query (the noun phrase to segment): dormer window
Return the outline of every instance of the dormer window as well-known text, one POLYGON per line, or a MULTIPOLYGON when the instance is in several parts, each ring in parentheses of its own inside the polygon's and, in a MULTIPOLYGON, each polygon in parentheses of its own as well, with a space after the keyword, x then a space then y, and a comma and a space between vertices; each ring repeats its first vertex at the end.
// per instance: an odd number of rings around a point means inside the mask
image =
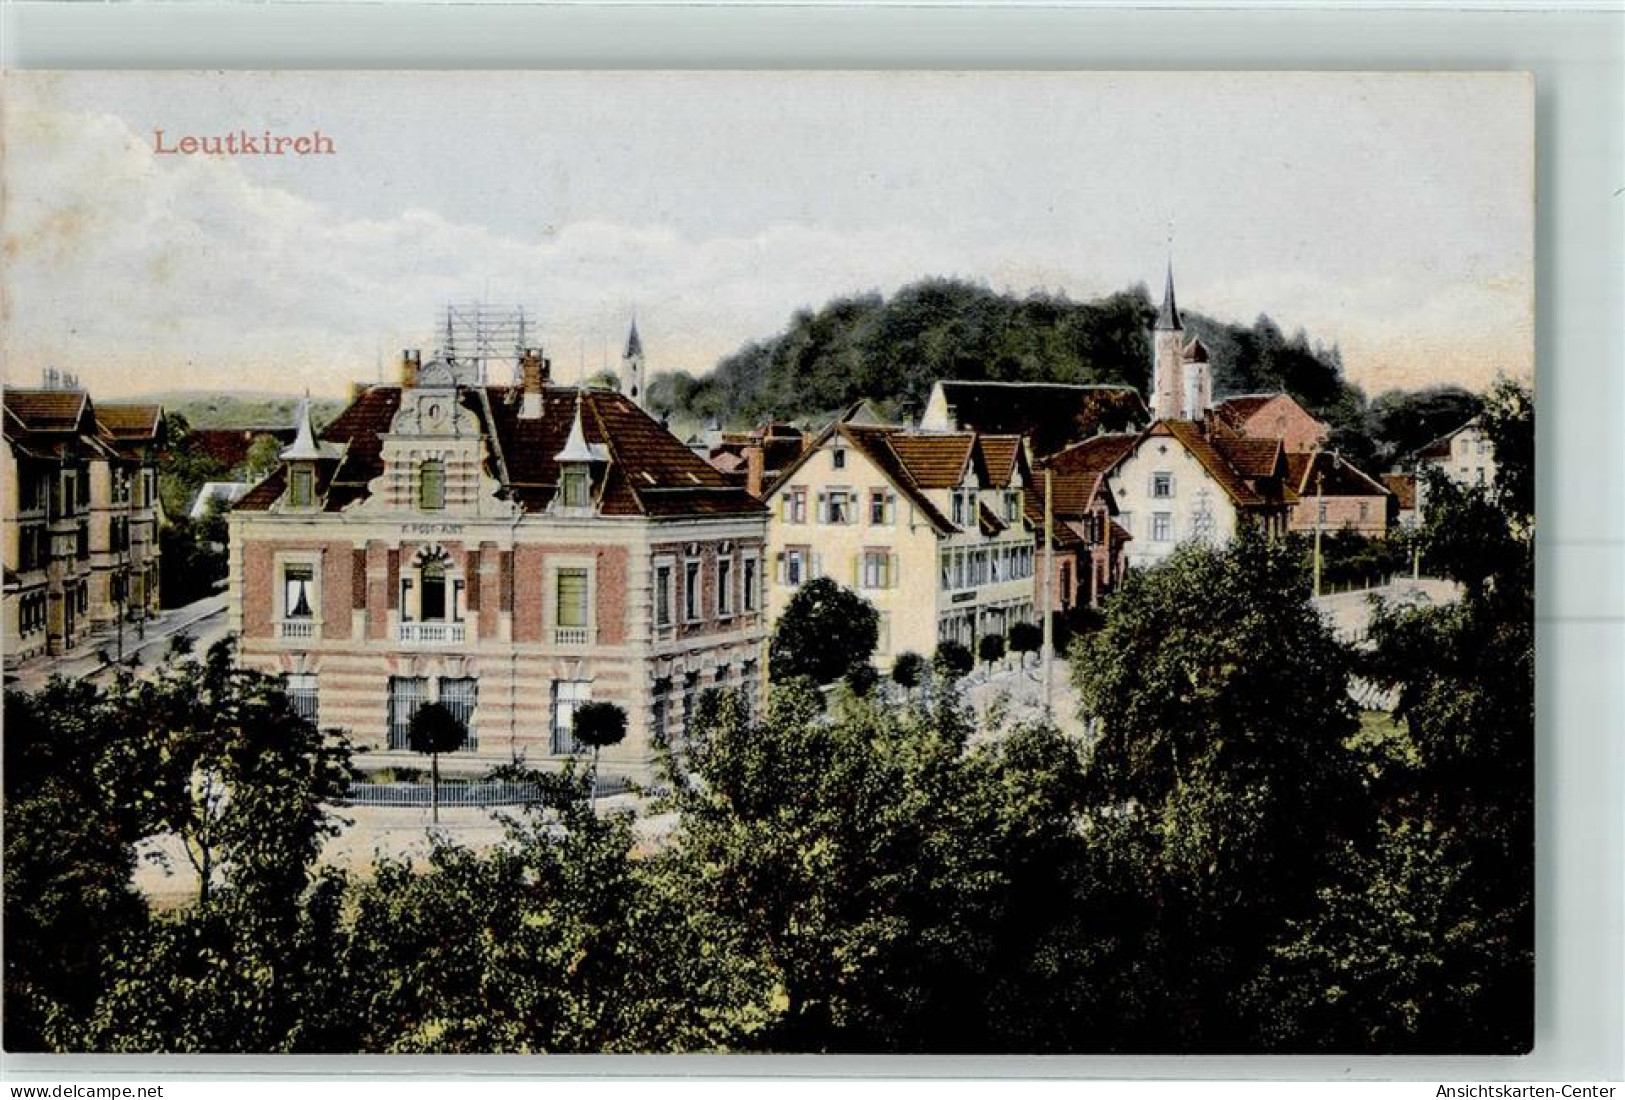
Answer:
POLYGON ((304 465, 293 465, 289 471, 289 479, 288 502, 290 507, 298 509, 312 508, 314 501, 314 470, 304 465))
POLYGON ((418 505, 420 510, 429 511, 437 511, 445 508, 445 467, 444 460, 439 458, 424 459, 419 468, 419 482, 418 505))
POLYGON ((582 466, 572 466, 564 469, 561 474, 562 505, 567 508, 587 508, 590 502, 590 480, 588 468, 582 466))

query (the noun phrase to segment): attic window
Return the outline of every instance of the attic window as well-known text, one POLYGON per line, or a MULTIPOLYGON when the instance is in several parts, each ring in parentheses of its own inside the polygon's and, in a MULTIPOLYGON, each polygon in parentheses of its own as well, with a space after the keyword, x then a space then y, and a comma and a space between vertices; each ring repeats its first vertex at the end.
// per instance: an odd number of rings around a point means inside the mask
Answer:
POLYGON ((305 466, 295 466, 289 472, 289 506, 296 508, 310 508, 313 504, 313 470, 305 466))
POLYGON ((846 453, 844 449, 837 448, 832 451, 832 461, 834 469, 845 469, 846 453))
POLYGON ((445 508, 445 466, 443 460, 438 458, 429 458, 421 463, 419 471, 419 509, 426 511, 437 511, 445 508))
POLYGON ((589 481, 588 472, 585 468, 577 466, 564 469, 561 477, 562 503, 566 508, 586 508, 589 503, 589 481))

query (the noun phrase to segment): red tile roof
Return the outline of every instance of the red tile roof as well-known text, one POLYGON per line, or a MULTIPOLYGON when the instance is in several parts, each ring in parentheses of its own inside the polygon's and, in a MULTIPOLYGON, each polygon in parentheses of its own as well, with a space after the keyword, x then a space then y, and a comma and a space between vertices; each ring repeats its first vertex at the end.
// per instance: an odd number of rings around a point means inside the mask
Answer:
POLYGON ((1301 499, 1317 495, 1316 474, 1321 478, 1318 490, 1321 495, 1337 497, 1346 496, 1364 497, 1389 495, 1389 488, 1365 474, 1351 463, 1332 452, 1319 451, 1309 454, 1291 454, 1287 456, 1288 484, 1301 499))
POLYGON ((882 429, 888 431, 888 438, 892 448, 919 486, 926 489, 941 489, 959 487, 964 481, 966 469, 971 460, 976 436, 969 432, 941 433, 904 432, 893 429, 882 429))
POLYGON ((1210 437, 1213 444, 1239 474, 1246 479, 1276 477, 1282 474, 1283 445, 1280 440, 1214 435, 1210 437))
POLYGON ((100 425, 116 439, 134 441, 156 440, 162 428, 162 407, 156 404, 136 404, 106 403, 95 406, 95 416, 100 425))
POLYGON ((245 461, 254 439, 262 435, 270 435, 283 446, 291 445, 296 435, 296 429, 291 426, 228 428, 192 428, 187 436, 189 443, 228 468, 235 467, 245 461))
POLYGON ((1215 446, 1209 435, 1195 422, 1180 420, 1159 420, 1147 430, 1146 436, 1171 436, 1178 440, 1198 461, 1238 507, 1261 507, 1270 502, 1249 485, 1246 479, 1215 446))
POLYGON ((1098 435, 1071 445, 1046 459, 1043 464, 1059 472, 1074 473, 1099 473, 1110 469, 1134 448, 1139 436, 1134 433, 1114 433, 1098 435))
POLYGON ((999 486, 1009 485, 1021 446, 1021 437, 1016 435, 982 435, 978 437, 977 458, 977 474, 984 484, 999 486))
POLYGON ((70 390, 41 390, 15 389, 8 387, 4 389, 4 406, 21 425, 31 432, 44 433, 72 432, 93 429, 85 420, 90 407, 89 395, 82 391, 70 390))
MULTIPOLYGON (((841 424, 833 425, 852 446, 872 462, 899 491, 903 493, 939 534, 950 534, 959 531, 927 496, 922 485, 895 446, 900 429, 885 427, 841 424)), ((804 452, 809 455, 820 445, 823 436, 804 452)), ((785 478, 795 470, 793 465, 785 473, 785 478)))
MULTIPOLYGON (((763 513, 766 507, 679 441, 628 398, 612 391, 551 387, 544 390, 542 415, 536 419, 521 419, 519 391, 505 387, 459 390, 461 404, 477 418, 486 448, 485 467, 527 514, 544 511, 552 500, 560 475, 554 457, 564 448, 580 400, 585 441, 604 448, 608 460, 595 466, 593 490, 603 516, 676 516, 763 513)), ((383 472, 381 435, 387 433, 401 402, 399 387, 374 386, 362 394, 319 434, 323 441, 343 445, 342 459, 318 463, 319 473, 332 469, 323 487, 325 511, 336 511, 368 494, 368 484, 383 472)), ((240 511, 266 508, 281 494, 280 471, 237 503, 240 511)))
POLYGON ((1399 508, 1404 511, 1413 510, 1416 506, 1416 478, 1414 474, 1400 473, 1391 473, 1380 476, 1384 486, 1397 500, 1399 508))

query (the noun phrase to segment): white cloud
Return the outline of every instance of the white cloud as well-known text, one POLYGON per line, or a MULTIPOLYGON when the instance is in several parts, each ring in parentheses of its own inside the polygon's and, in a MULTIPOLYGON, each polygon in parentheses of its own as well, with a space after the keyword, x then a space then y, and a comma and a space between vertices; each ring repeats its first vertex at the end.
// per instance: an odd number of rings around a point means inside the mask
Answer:
MULTIPOLYGON (((722 354, 779 330, 794 310, 870 289, 888 291, 924 275, 961 275, 1005 290, 1060 289, 1080 299, 1158 276, 1160 240, 1146 244, 1147 227, 1169 209, 1205 210, 1204 222, 1182 230, 1181 303, 1212 315, 1247 321, 1260 312, 1343 348, 1352 376, 1372 390, 1448 376, 1479 385, 1499 370, 1527 370, 1532 341, 1527 256, 1516 249, 1429 253, 1408 238, 1360 268, 1345 238, 1288 229, 1288 220, 1230 210, 1203 186, 1131 193, 1098 156, 1081 171, 1054 172, 1054 185, 1004 164, 970 166, 998 183, 977 196, 968 178, 933 180, 928 151, 909 150, 888 178, 839 176, 772 185, 789 198, 774 209, 722 170, 706 196, 718 216, 662 216, 677 200, 657 194, 642 217, 586 201, 535 200, 561 217, 518 224, 506 208, 482 217, 472 201, 454 218, 431 204, 394 202, 391 163, 348 164, 349 191, 318 201, 289 167, 220 159, 153 156, 150 133, 138 132, 89 78, 79 83, 58 76, 9 87, 4 119, 6 374, 27 381, 47 364, 69 368, 100 393, 219 387, 340 392, 349 378, 370 377, 381 357, 386 376, 400 346, 429 346, 435 314, 446 301, 486 297, 538 310, 542 336, 564 378, 616 355, 631 311, 637 309, 654 368, 709 369, 722 354), (734 197, 757 209, 750 218, 725 216, 734 197), (949 195, 966 208, 962 217, 943 216, 949 195), (1064 216, 1086 194, 1089 216, 1064 216), (893 215, 871 216, 878 202, 893 215)), ((402 169, 413 174, 466 171, 457 161, 415 157, 402 169)), ((585 163, 568 185, 576 195, 602 184, 585 163)), ((1114 123, 1094 139, 1127 140, 1114 123)), ((567 170, 547 165, 542 175, 569 179, 567 170)), ((883 146, 881 138, 856 134, 859 144, 883 146)), ((1405 231, 1427 220, 1409 211, 1405 231)))

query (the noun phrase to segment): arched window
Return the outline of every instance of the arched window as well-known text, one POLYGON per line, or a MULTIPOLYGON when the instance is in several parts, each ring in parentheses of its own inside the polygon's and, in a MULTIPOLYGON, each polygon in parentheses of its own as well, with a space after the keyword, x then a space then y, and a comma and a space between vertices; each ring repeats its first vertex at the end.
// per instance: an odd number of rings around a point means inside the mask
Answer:
POLYGON ((422 462, 419 469, 419 483, 418 504, 421 511, 436 511, 445 508, 445 470, 444 461, 439 458, 429 458, 422 462))
POLYGON ((421 618, 425 621, 443 621, 446 617, 446 571, 444 562, 440 560, 432 560, 423 564, 420 570, 420 600, 421 618))

